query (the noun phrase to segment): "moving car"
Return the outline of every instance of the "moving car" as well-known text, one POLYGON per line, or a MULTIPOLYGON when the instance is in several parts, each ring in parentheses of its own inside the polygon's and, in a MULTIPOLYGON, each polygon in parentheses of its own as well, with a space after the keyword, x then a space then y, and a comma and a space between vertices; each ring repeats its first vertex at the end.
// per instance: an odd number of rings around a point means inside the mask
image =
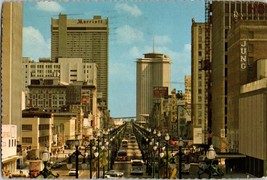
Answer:
MULTIPOLYGON (((69 174, 69 176, 76 176, 76 169, 70 169, 69 174)), ((79 176, 79 172, 78 170, 78 174, 79 176)))
POLYGON ((125 174, 124 173, 116 170, 111 170, 107 172, 106 175, 109 175, 113 177, 121 177, 125 174))
POLYGON ((131 170, 131 174, 137 174, 142 175, 144 173, 143 168, 143 160, 137 159, 133 159, 135 160, 131 160, 132 165, 131 170))

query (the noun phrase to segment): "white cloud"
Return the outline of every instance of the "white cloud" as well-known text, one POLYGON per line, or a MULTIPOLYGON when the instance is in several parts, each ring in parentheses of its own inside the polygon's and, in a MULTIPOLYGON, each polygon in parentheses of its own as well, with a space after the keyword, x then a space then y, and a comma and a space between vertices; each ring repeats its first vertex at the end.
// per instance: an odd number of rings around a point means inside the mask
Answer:
POLYGON ((23 27, 23 56, 32 58, 36 61, 41 57, 50 57, 50 40, 45 40, 43 36, 38 29, 33 28, 35 27, 30 26, 28 27, 23 27))
POLYGON ((131 62, 133 63, 126 63, 128 64, 122 63, 113 63, 109 66, 110 76, 117 82, 129 83, 130 81, 131 83, 135 82, 135 77, 136 77, 135 73, 135 68, 133 68, 133 66, 135 67, 135 62, 131 62), (123 73, 123 77, 122 75, 123 73))
POLYGON ((137 17, 138 16, 142 15, 142 11, 135 5, 131 6, 125 3, 121 4, 123 3, 118 3, 117 5, 116 3, 115 9, 119 12, 125 12, 137 17))
POLYGON ((130 25, 125 25, 121 27, 120 26, 117 30, 116 28, 116 33, 117 41, 121 43, 132 44, 130 43, 141 41, 145 40, 144 39, 143 34, 144 33, 140 31, 129 26, 130 25))
POLYGON ((38 10, 46 11, 51 12, 62 12, 64 9, 59 3, 55 2, 37 2, 35 8, 38 10))
POLYGON ((165 35, 163 36, 155 36, 154 38, 154 42, 156 46, 159 45, 164 45, 172 42, 171 41, 171 40, 169 36, 165 35))
POLYGON ((131 48, 129 52, 130 57, 137 59, 135 58, 141 58, 142 52, 135 46, 131 48))

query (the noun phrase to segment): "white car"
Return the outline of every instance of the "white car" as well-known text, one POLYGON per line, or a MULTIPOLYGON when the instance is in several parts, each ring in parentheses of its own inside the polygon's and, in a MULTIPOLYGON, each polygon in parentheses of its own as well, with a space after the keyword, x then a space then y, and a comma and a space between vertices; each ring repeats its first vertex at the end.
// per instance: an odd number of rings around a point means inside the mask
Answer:
MULTIPOLYGON (((70 169, 69 174, 69 176, 76 176, 76 169, 70 169)), ((79 172, 78 170, 78 174, 79 176, 79 172)))
POLYGON ((113 177, 110 175, 105 175, 104 178, 107 179, 112 179, 117 177, 113 177))
POLYGON ((106 175, 109 175, 113 177, 121 177, 125 174, 122 172, 114 170, 111 170, 107 172, 106 175))

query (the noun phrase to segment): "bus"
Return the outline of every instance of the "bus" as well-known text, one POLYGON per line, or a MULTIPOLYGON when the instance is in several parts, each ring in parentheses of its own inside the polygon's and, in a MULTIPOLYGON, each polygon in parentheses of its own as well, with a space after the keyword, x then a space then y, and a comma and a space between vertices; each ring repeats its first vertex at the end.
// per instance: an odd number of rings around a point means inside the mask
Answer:
POLYGON ((133 159, 135 160, 131 160, 131 166, 132 164, 131 170, 131 174, 134 174, 143 175, 144 171, 143 173, 143 160, 137 159, 133 159))
POLYGON ((117 161, 127 161, 127 151, 124 149, 122 149, 118 151, 117 156, 117 161))
POLYGON ((130 138, 130 142, 133 143, 137 142, 136 141, 136 137, 135 136, 131 136, 130 138))
POLYGON ((128 145, 128 140, 124 140, 126 139, 122 140, 122 147, 126 147, 127 149, 128 145))

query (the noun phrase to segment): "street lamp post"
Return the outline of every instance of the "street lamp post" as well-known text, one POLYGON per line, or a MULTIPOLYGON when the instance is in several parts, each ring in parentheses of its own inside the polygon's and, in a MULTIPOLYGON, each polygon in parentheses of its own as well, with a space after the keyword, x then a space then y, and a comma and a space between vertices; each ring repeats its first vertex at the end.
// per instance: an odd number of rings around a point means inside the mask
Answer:
MULTIPOLYGON (((98 140, 97 138, 98 144, 98 149, 97 147, 98 153, 99 156, 100 144, 100 138, 101 134, 99 130, 97 133, 97 136, 98 140)), ((100 176, 100 158, 98 155, 98 165, 97 178, 101 177, 100 176)))
POLYGON ((93 139, 93 136, 90 136, 90 145, 89 143, 90 149, 90 179, 92 179, 92 160, 93 156, 92 153, 93 141, 92 143, 93 139))
POLYGON ((55 175, 49 170, 47 168, 47 162, 49 161, 50 157, 50 155, 47 149, 47 147, 45 147, 45 149, 43 153, 42 154, 42 159, 44 164, 44 168, 35 178, 41 175, 43 175, 44 178, 46 178, 50 175, 54 176, 55 178, 59 177, 59 174, 55 175))
POLYGON ((79 161, 78 157, 80 153, 78 149, 79 145, 79 141, 77 138, 74 142, 76 149, 75 153, 76 161, 76 177, 77 179, 79 175, 78 174, 78 161, 79 161))
POLYGON ((209 178, 213 177, 212 176, 213 170, 215 169, 212 165, 214 160, 216 157, 216 153, 213 147, 213 145, 210 145, 210 146, 206 154, 206 156, 209 162, 208 169, 209 167, 209 178))
POLYGON ((182 139, 180 136, 179 143, 179 179, 182 179, 182 157, 183 153, 182 152, 182 148, 184 144, 182 139))
POLYGON ((153 143, 154 144, 153 147, 153 179, 155 176, 155 158, 156 154, 157 146, 155 142, 155 139, 153 143))
POLYGON ((109 140, 110 136, 110 130, 108 127, 107 133, 108 137, 108 141, 106 142, 108 153, 108 172, 110 170, 110 166, 109 153, 109 144, 110 138, 109 140))
MULTIPOLYGON (((161 151, 160 154, 158 162, 158 167, 160 163, 159 164, 160 160, 164 157, 164 146, 162 149, 162 153, 161 151)), ((159 170, 158 175, 158 180, 160 177, 160 168, 157 170, 159 170)), ((160 152, 160 147, 159 150, 160 152)))
POLYGON ((103 158, 105 147, 104 145, 101 146, 102 154, 102 164, 103 174, 103 178, 104 180, 105 172, 105 167, 103 162, 103 158))
POLYGON ((165 136, 166 144, 166 178, 168 178, 168 146, 170 137, 168 133, 167 132, 165 136))
POLYGON ((161 133, 159 130, 157 134, 158 138, 158 180, 160 177, 160 168, 159 164, 160 158, 160 143, 161 133))

